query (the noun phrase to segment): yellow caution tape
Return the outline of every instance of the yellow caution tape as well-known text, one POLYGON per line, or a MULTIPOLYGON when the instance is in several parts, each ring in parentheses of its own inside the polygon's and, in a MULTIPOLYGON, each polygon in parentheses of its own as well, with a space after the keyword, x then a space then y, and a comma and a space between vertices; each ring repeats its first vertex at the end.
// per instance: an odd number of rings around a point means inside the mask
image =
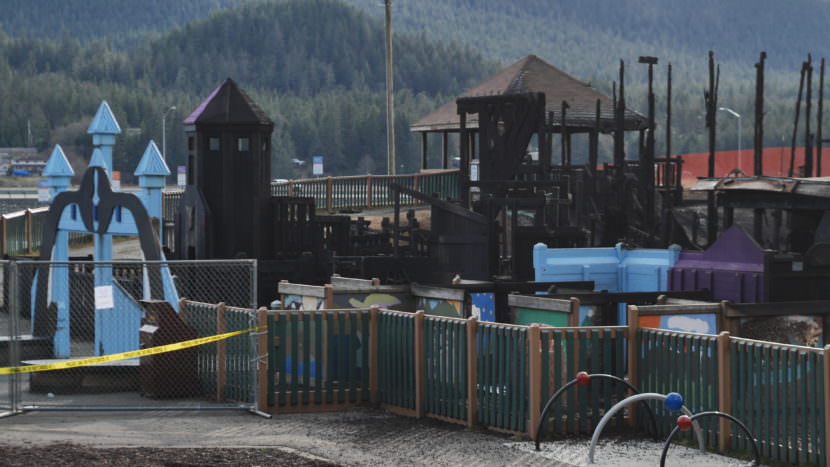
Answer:
POLYGON ((0 368, 0 375, 7 374, 13 374, 28 373, 82 367, 102 363, 153 355, 189 348, 198 346, 222 340, 239 335, 262 329, 265 326, 259 326, 253 328, 206 337, 160 346, 144 349, 96 357, 87 358, 57 363, 0 368))

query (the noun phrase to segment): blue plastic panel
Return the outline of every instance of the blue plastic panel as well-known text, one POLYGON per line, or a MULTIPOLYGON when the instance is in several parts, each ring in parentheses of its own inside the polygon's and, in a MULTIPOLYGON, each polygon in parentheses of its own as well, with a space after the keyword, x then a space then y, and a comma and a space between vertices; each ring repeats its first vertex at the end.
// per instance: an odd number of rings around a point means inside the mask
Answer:
MULTIPOLYGON (((643 249, 631 250, 623 248, 621 243, 612 248, 574 248, 552 249, 540 243, 534 246, 533 259, 536 281, 595 281, 595 291, 606 290, 610 292, 643 292, 668 290, 668 271, 678 260, 681 247, 674 245, 666 249, 643 249)), ((620 304, 619 323, 625 325, 625 304, 620 304)))

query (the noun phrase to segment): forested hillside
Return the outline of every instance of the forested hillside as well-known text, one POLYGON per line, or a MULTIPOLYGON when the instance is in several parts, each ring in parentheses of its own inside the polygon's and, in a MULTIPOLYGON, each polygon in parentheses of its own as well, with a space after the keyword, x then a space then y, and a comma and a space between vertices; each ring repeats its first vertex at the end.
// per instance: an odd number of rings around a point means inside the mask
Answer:
MULTIPOLYGON (((830 44, 825 37, 826 24, 830 24, 830 3, 825 0, 733 0, 729 1, 711 0, 518 0, 511 2, 496 0, 429 0, 393 1, 395 31, 422 33, 434 40, 455 41, 473 47, 484 55, 510 63, 528 54, 536 54, 558 67, 611 94, 620 59, 627 61, 626 88, 629 105, 641 111, 645 110, 646 67, 636 63, 640 55, 659 56, 660 64, 656 71, 659 123, 662 127, 667 62, 673 64, 674 94, 673 152, 706 151, 702 90, 706 85, 707 50, 714 50, 721 65, 721 105, 735 109, 743 116, 743 146, 751 145, 754 89, 754 65, 761 50, 768 51, 766 92, 767 112, 765 141, 767 145, 788 145, 799 81, 798 70, 809 51, 817 58, 830 57, 830 44)), ((734 150, 737 146, 737 123, 722 112, 719 116, 719 148, 734 150)), ((344 0, 381 19, 384 9, 378 0, 344 0)), ((658 130, 658 151, 662 151, 664 128, 658 130)))
MULTIPOLYGON (((142 136, 124 137, 116 152, 116 161, 124 161, 123 169, 133 167, 149 137, 160 140, 161 114, 172 104, 179 109, 168 118, 168 146, 171 164, 182 163, 183 136, 179 121, 228 75, 238 81, 275 120, 274 159, 278 176, 295 176, 287 162, 293 158, 307 159, 312 153, 326 156, 327 170, 341 174, 385 170, 385 122, 383 25, 355 9, 333 0, 306 0, 301 2, 257 3, 217 13, 174 30, 167 35, 122 52, 99 40, 84 44, 71 41, 0 37, 0 147, 25 144, 27 121, 31 121, 35 143, 42 148, 72 134, 77 145, 84 142, 81 120, 92 115, 101 98, 108 98, 123 127, 140 128, 142 136)), ((418 146, 407 129, 409 123, 497 68, 472 51, 401 35, 394 42, 400 52, 397 74, 398 99, 396 124, 399 129, 399 161, 413 170, 418 146)))
MULTIPOLYGON (((275 176, 298 176, 287 160, 325 154, 327 168, 338 174, 385 170, 383 0, 3 0, 0 7, 0 73, 0 146, 24 144, 27 121, 31 121, 35 143, 43 147, 71 136, 85 145, 81 119, 91 115, 100 99, 108 98, 125 127, 141 129, 141 136, 123 137, 116 154, 122 159, 136 158, 148 138, 160 139, 161 113, 172 104, 179 109, 169 117, 168 145, 173 163, 180 163, 183 139, 178 122, 216 85, 230 75, 254 96, 277 122, 274 144, 275 176)), ((755 62, 761 49, 768 51, 766 145, 789 145, 800 63, 810 51, 817 59, 830 54, 822 29, 830 20, 830 2, 823 0, 737 0, 726 2, 715 0, 518 0, 511 2, 496 0, 394 0, 398 146, 403 166, 415 169, 417 146, 406 126, 495 70, 531 53, 611 94, 620 59, 627 63, 626 88, 629 106, 644 112, 646 67, 636 63, 638 55, 657 55, 658 151, 663 151, 666 63, 674 64, 673 153, 705 151, 703 91, 706 80, 706 52, 714 49, 721 66, 720 104, 743 114, 743 147, 751 145, 755 62)), ((719 112, 718 145, 721 150, 737 148, 737 121, 719 112)), ((611 141, 603 141, 606 155, 611 141)))
POLYGON ((106 38, 118 45, 132 44, 143 38, 146 33, 160 33, 209 15, 216 10, 235 7, 252 0, 4 0, 0 4, 0 30, 17 37, 65 39, 74 39, 84 42, 89 40, 106 38))

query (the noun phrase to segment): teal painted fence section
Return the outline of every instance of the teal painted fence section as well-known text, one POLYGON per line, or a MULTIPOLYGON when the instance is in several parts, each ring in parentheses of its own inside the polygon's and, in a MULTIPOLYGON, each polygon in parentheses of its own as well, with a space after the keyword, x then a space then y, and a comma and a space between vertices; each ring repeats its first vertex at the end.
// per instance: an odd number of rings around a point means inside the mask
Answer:
POLYGON ((483 426, 519 432, 525 432, 527 428, 529 387, 528 380, 528 360, 527 327, 506 325, 494 323, 479 323, 477 331, 477 385, 478 423, 483 426))
POLYGON ((269 341, 275 344, 269 348, 267 381, 269 405, 279 408, 320 408, 369 401, 369 311, 364 309, 351 310, 283 311, 273 312, 269 315, 267 332, 269 341))
POLYGON ((428 317, 424 318, 424 370, 425 392, 425 412, 431 414, 463 421, 467 420, 467 391, 468 385, 467 364, 468 360, 467 349, 467 321, 462 319, 428 317))
MULTIPOLYGON (((224 395, 227 400, 251 403, 255 402, 256 394, 255 390, 258 358, 255 336, 249 333, 232 337, 226 340, 226 380, 224 388, 224 395)), ((230 332, 246 330, 257 326, 257 315, 255 310, 231 307, 226 307, 224 311, 225 331, 230 332)))
MULTIPOLYGON (((184 321, 195 329, 199 338, 212 336, 217 334, 217 310, 220 305, 186 301, 184 301, 181 311, 184 321)), ((217 386, 217 372, 216 343, 210 343, 197 347, 197 372, 200 383, 202 394, 212 396, 216 394, 217 386)))
MULTIPOLYGON (((593 327, 589 328, 541 328, 542 370, 541 376, 542 406, 561 387, 574 379, 577 372, 585 371, 591 374, 609 374, 623 378, 625 374, 625 350, 627 343, 625 327, 593 327)), ((609 408, 626 396, 625 386, 606 379, 594 379, 588 387, 574 386, 561 396, 557 404, 553 406, 547 421, 547 433, 560 434, 590 434, 596 424, 609 408)), ((623 413, 619 412, 612 425, 620 426, 623 420, 623 413)))
MULTIPOLYGON (((730 343, 733 415, 744 421, 758 440, 763 459, 796 465, 817 464, 826 465, 825 426, 824 388, 823 352, 820 350, 733 338, 730 343)), ((733 441, 739 449, 751 450, 744 435, 733 429, 733 441)))
POLYGON ((379 399, 381 403, 413 410, 415 409, 415 387, 414 324, 415 314, 385 311, 380 311, 378 315, 378 343, 379 399))
MULTIPOLYGON (((685 405, 694 413, 706 411, 719 410, 718 391, 718 359, 717 336, 700 334, 690 334, 641 328, 639 334, 638 388, 642 392, 654 392, 664 394, 675 391, 683 396, 685 405)), ((679 413, 667 411, 661 402, 648 401, 656 415, 659 438, 664 438, 674 427, 679 413)), ((706 447, 714 449, 718 447, 718 420, 714 418, 700 420, 706 440, 706 447)), ((637 414, 642 429, 649 430, 647 415, 641 410, 637 414)))

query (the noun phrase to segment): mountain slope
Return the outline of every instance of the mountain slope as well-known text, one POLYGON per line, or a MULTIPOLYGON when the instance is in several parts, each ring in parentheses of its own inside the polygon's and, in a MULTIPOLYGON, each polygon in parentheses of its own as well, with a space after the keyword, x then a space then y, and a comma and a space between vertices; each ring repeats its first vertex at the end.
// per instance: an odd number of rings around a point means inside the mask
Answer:
POLYGON ((163 33, 175 27, 206 16, 217 10, 234 7, 253 0, 62 0, 3 0, 0 4, 0 29, 13 36, 22 37, 54 39, 76 39, 81 41, 108 38, 117 44, 132 43, 146 33, 163 33))

